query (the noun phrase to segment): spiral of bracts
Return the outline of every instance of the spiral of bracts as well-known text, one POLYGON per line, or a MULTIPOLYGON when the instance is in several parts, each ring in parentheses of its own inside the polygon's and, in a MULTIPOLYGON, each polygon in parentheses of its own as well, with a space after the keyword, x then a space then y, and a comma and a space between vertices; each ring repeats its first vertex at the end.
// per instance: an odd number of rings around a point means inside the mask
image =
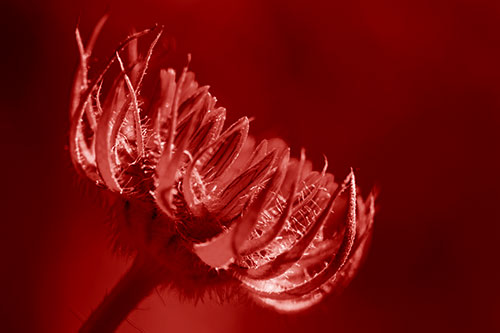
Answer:
POLYGON ((327 172, 327 162, 321 171, 314 171, 303 150, 298 158, 290 157, 290 148, 280 139, 263 140, 259 143, 249 135, 249 119, 243 117, 225 129, 226 110, 216 105, 216 100, 209 92, 208 86, 199 86, 194 75, 186 66, 178 77, 173 69, 156 68, 150 64, 162 34, 162 27, 157 26, 134 34, 120 44, 103 68, 90 81, 88 62, 98 35, 106 18, 98 23, 85 46, 77 29, 76 37, 80 55, 80 63, 76 74, 71 105, 70 151, 73 162, 78 171, 97 184, 121 195, 154 204, 184 241, 185 246, 213 269, 228 271, 260 302, 283 312, 299 311, 318 303, 326 295, 342 289, 352 279, 365 255, 372 229, 375 197, 372 192, 365 200, 358 194, 353 171, 341 182, 336 184, 333 175, 327 172), (144 94, 147 78, 156 83, 152 93, 144 94), (144 52, 139 52, 138 43, 149 37, 148 46, 144 52))

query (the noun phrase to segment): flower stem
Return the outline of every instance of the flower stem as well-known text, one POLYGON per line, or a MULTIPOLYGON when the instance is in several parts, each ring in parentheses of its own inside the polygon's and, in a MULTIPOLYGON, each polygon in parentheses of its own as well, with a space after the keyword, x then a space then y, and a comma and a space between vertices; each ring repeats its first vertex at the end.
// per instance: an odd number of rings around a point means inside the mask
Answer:
POLYGON ((151 294, 155 287, 166 281, 167 273, 150 255, 138 254, 129 270, 125 273, 117 284, 92 313, 79 330, 79 333, 103 333, 114 332, 127 317, 130 312, 144 299, 151 294))

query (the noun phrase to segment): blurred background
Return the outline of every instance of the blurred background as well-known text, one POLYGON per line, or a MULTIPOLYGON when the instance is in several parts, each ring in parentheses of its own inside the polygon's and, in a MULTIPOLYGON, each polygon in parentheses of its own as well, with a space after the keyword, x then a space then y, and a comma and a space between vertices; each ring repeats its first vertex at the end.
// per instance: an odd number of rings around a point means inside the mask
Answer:
POLYGON ((250 130, 260 138, 278 136, 289 142, 295 155, 304 146, 317 169, 321 167, 323 152, 330 160, 330 170, 342 178, 351 166, 356 168, 360 185, 367 191, 376 183, 381 189, 375 231, 369 258, 351 285, 339 298, 330 298, 307 313, 292 316, 280 315, 251 304, 217 304, 209 300, 199 305, 180 301, 176 293, 153 294, 130 317, 118 332, 428 332, 500 332, 498 175, 500 87, 500 2, 491 0, 267 1, 192 0, 94 1, 71 1, 50 0, 34 2, 5 0, 0 3, 1 26, 0 135, 3 217, 0 223, 1 289, 0 314, 3 332, 74 332, 129 265, 125 259, 113 256, 108 248, 105 222, 109 213, 100 203, 95 191, 82 185, 72 167, 67 150, 69 91, 78 56, 73 33, 78 21, 85 39, 104 12, 112 14, 96 47, 96 61, 104 60, 133 29, 143 29, 156 23, 163 24, 181 59, 189 52, 194 56, 190 66, 201 84, 209 84, 219 103, 227 108, 230 121, 245 115, 256 117, 250 130))

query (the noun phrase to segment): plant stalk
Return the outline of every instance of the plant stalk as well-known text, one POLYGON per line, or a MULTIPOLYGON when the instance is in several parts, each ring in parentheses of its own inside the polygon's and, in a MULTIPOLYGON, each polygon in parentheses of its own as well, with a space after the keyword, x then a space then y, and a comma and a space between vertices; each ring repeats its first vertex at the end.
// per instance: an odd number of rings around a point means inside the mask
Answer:
POLYGON ((157 286, 166 281, 167 277, 167 272, 157 262, 153 257, 143 254, 138 254, 129 270, 124 274, 116 285, 95 310, 91 314, 81 327, 78 333, 107 333, 115 332, 131 311, 135 309, 141 301, 151 294, 157 286))

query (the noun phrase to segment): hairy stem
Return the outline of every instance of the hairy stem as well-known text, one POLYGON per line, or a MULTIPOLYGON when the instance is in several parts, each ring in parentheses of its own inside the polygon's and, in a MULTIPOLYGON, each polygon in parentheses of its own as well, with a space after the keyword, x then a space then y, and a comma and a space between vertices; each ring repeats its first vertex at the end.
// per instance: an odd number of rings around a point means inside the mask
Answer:
POLYGON ((167 280, 167 272, 157 263, 155 259, 147 255, 139 254, 134 260, 133 264, 116 285, 89 317, 80 328, 79 333, 103 333, 114 332, 127 317, 130 312, 135 309, 140 302, 152 293, 155 287, 167 280))

